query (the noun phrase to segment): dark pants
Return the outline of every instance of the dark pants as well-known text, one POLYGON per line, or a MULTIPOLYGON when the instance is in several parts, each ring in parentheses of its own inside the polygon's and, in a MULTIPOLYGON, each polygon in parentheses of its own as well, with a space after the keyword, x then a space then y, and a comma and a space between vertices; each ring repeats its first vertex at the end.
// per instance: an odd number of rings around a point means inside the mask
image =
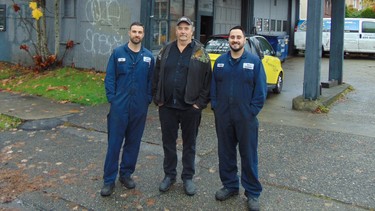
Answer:
POLYGON ((198 128, 200 124, 201 116, 201 110, 193 108, 193 107, 187 110, 181 110, 165 107, 167 106, 159 107, 159 116, 161 125, 163 146, 164 152, 164 159, 163 166, 165 175, 172 178, 172 179, 176 178, 177 172, 176 173, 177 162, 176 141, 178 137, 178 131, 180 124, 182 133, 183 147, 182 161, 183 169, 181 176, 181 180, 192 179, 195 172, 195 161, 196 143, 196 139, 198 132, 198 128))
POLYGON ((245 196, 258 197, 263 189, 258 179, 258 154, 257 150, 258 146, 258 128, 259 124, 256 117, 241 118, 235 119, 231 118, 231 114, 237 110, 233 110, 227 110, 224 112, 219 112, 215 111, 215 122, 218 139, 219 170, 220 178, 224 187, 234 190, 239 190, 239 183, 237 163, 237 144, 238 146, 239 152, 241 159, 241 183, 245 190, 245 196))
POLYGON ((120 152, 122 148, 122 153, 120 167, 120 176, 124 176, 129 177, 135 170, 137 160, 139 152, 142 137, 145 126, 145 123, 147 115, 147 107, 133 107, 128 111, 119 109, 119 106, 115 107, 111 105, 111 110, 107 117, 108 131, 108 145, 104 168, 104 184, 110 184, 114 183, 118 173, 120 152))

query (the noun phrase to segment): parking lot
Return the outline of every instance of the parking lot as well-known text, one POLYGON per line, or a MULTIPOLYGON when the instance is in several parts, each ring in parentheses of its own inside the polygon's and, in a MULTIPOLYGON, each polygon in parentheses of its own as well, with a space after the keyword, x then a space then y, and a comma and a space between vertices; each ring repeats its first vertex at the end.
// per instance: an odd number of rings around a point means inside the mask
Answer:
MULTIPOLYGON (((165 194, 159 193, 158 186, 164 176, 162 169, 163 152, 161 144, 161 135, 157 109, 154 105, 150 105, 146 126, 137 167, 133 176, 138 186, 133 190, 128 190, 116 182, 115 192, 111 197, 103 198, 99 193, 102 183, 103 164, 107 143, 106 116, 109 108, 108 104, 89 107, 65 104, 61 105, 36 97, 0 92, 0 113, 26 115, 28 120, 19 130, 0 132, 1 155, 1 179, 0 209, 27 210, 246 210, 246 199, 241 188, 241 194, 224 202, 215 201, 214 194, 221 186, 218 171, 217 145, 213 113, 207 108, 203 113, 201 126, 197 142, 196 174, 194 178, 198 191, 194 197, 185 196, 181 179, 165 194)), ((270 94, 260 115, 259 172, 263 190, 260 200, 261 210, 375 210, 375 122, 373 82, 375 78, 375 61, 371 58, 349 58, 344 60, 344 82, 353 86, 355 90, 336 102, 326 115, 292 110, 292 99, 302 94, 303 74, 303 57, 290 57, 283 63, 285 78, 283 91, 279 94, 270 94)), ((328 58, 322 58, 321 81, 328 79, 328 58)), ((177 142, 180 151, 182 142, 180 137, 177 142)), ((177 171, 181 172, 180 164, 177 171)))
MULTIPOLYGON (((303 126, 335 131, 344 132, 350 131, 356 134, 367 135, 375 137, 375 113, 373 107, 375 100, 374 84, 375 78, 375 58, 367 56, 348 56, 344 59, 343 82, 352 85, 355 90, 334 104, 328 114, 314 114, 302 112, 297 112, 292 110, 292 99, 303 94, 304 60, 304 56, 290 57, 283 65, 285 73, 284 82, 284 87, 282 93, 278 95, 270 94, 267 100, 265 107, 260 116, 263 121, 279 123, 295 126, 303 126), (293 117, 293 122, 289 119, 293 117), (374 130, 369 130, 371 126, 374 130)), ((329 57, 323 57, 321 65, 321 82, 328 81, 328 77, 329 57)))

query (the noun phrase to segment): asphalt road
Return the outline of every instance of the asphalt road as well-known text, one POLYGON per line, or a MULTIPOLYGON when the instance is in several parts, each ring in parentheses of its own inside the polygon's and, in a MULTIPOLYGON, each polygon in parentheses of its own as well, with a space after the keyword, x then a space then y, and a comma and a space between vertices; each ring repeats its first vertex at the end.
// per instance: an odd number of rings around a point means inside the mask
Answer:
MULTIPOLYGON (((204 111, 197 145, 196 174, 194 180, 198 189, 197 195, 191 197, 184 195, 182 181, 178 180, 169 192, 163 194, 159 192, 158 186, 163 177, 162 165, 163 155, 159 120, 156 107, 151 104, 136 171, 133 176, 137 184, 136 190, 127 190, 117 182, 115 192, 111 197, 102 198, 99 193, 102 183, 103 164, 106 150, 106 117, 108 110, 108 105, 88 107, 72 104, 61 105, 42 98, 0 92, 0 112, 28 120, 18 129, 0 133, 0 176, 0 210, 196 210, 246 210, 246 199, 241 188, 241 194, 224 202, 215 201, 214 194, 221 186, 218 171, 217 146, 213 114, 208 108, 204 111)), ((264 189, 260 199, 262 210, 375 210, 375 122, 373 82, 375 78, 375 63, 373 58, 347 58, 344 62, 344 81, 356 88, 333 105, 328 114, 317 114, 292 110, 292 99, 302 94, 303 72, 303 57, 291 57, 283 65, 285 76, 284 89, 280 95, 270 94, 260 116, 259 174, 264 189)), ((322 63, 321 81, 328 81, 328 58, 323 58, 322 63)), ((181 141, 179 137, 177 149, 181 149, 181 141)), ((177 173, 181 173, 180 161, 177 173)))

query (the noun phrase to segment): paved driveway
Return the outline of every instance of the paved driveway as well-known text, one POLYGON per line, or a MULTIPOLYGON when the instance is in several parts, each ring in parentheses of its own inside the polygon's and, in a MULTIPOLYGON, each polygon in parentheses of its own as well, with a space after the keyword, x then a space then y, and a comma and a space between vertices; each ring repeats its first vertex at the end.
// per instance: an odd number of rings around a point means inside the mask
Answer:
MULTIPOLYGON (((313 114, 306 112, 301 112, 292 110, 292 99, 303 94, 304 61, 304 57, 292 57, 287 60, 283 64, 285 75, 284 87, 282 93, 278 95, 271 93, 268 98, 265 107, 260 115, 260 119, 266 122, 271 122, 294 126, 298 126, 323 129, 328 130, 342 132, 349 132, 355 134, 375 137, 375 111, 374 107, 375 103, 375 62, 374 58, 366 57, 350 57, 344 60, 343 82, 352 85, 355 90, 347 95, 332 106, 328 114, 313 114)), ((329 58, 322 58, 321 81, 328 81, 328 76, 329 58)))

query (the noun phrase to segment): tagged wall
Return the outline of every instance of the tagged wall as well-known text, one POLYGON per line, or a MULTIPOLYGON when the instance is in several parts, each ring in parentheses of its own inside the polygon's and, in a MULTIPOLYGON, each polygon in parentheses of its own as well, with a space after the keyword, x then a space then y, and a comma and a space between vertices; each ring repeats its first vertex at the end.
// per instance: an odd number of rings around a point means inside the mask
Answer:
POLYGON ((78 66, 84 66, 88 68, 94 68, 100 70, 105 70, 108 59, 113 49, 120 45, 128 41, 128 32, 130 24, 134 21, 139 21, 140 17, 140 1, 108 0, 89 0, 84 3, 81 3, 77 8, 80 12, 77 17, 77 23, 78 21, 76 32, 77 33, 76 40, 80 43, 75 50, 75 56, 73 61, 78 66))
MULTIPOLYGON (((132 22, 140 20, 140 15, 141 1, 125 0, 61 0, 60 11, 60 57, 64 52, 67 40, 73 40, 76 44, 73 49, 66 54, 64 61, 64 65, 71 65, 82 68, 89 68, 101 71, 105 71, 108 59, 113 49, 118 46, 128 41, 128 33, 129 27, 132 22)), ((6 4, 7 10, 7 27, 6 31, 0 32, 0 38, 1 42, 0 49, 0 60, 31 65, 32 61, 25 51, 20 50, 20 45, 25 44, 32 46, 33 39, 35 42, 35 32, 31 36, 28 32, 30 29, 21 22, 18 14, 14 12, 12 0, 0 0, 0 4, 6 4)), ((53 18, 54 14, 46 14, 47 19, 48 37, 48 45, 51 52, 54 52, 54 28, 53 18)), ((28 17, 31 21, 30 10, 28 7, 28 2, 22 1, 15 1, 21 8, 23 16, 28 17)), ((47 1, 47 6, 49 11, 54 11, 53 6, 53 1, 47 1)))

